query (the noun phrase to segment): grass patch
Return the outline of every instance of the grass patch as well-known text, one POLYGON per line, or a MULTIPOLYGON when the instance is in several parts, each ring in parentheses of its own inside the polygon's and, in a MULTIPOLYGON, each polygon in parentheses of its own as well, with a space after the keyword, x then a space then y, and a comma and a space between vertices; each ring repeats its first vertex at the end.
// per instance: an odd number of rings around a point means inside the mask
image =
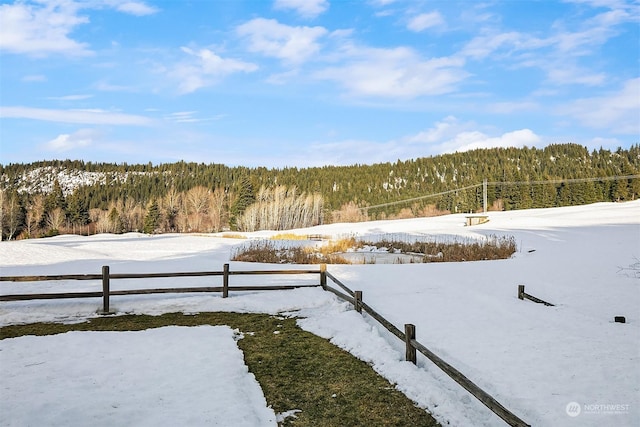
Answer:
POLYGON ((349 264, 349 261, 336 254, 325 254, 318 252, 312 247, 306 247, 293 245, 283 246, 281 242, 269 240, 254 240, 238 248, 232 253, 231 260, 236 261, 282 264, 349 264))
POLYGON ((329 256, 337 253, 341 253, 345 252, 359 248, 364 245, 356 240, 355 237, 348 237, 329 241, 326 245, 320 246, 319 251, 325 256, 329 256))
MULTIPOLYGON (((384 239, 377 241, 362 241, 352 237, 329 241, 319 246, 300 246, 295 243, 270 240, 254 240, 236 248, 230 260, 237 261, 282 264, 353 264, 341 254, 348 252, 355 252, 364 247, 370 248, 364 253, 365 263, 376 264, 375 255, 377 251, 383 249, 389 253, 404 254, 409 254, 417 257, 417 261, 413 258, 408 262, 455 262, 506 259, 512 256, 518 250, 514 236, 504 236, 500 237, 491 235, 482 240, 466 238, 452 238, 442 241, 435 240, 415 241, 390 240, 384 239)), ((407 262, 399 257, 397 263, 407 262)))
POLYGON ((273 235, 269 238, 272 240, 309 240, 308 236, 306 235, 302 235, 291 233, 281 233, 273 235))
POLYGON ((223 235, 222 233, 222 238, 237 239, 246 239, 246 236, 240 234, 232 233, 224 233, 223 235))
POLYGON ((456 238, 445 241, 425 241, 409 242, 384 240, 377 242, 363 242, 364 245, 373 246, 380 248, 385 247, 391 252, 418 254, 423 255, 422 262, 457 262, 487 260, 508 259, 518 250, 514 236, 506 236, 500 237, 492 235, 483 240, 456 238))
POLYGON ((0 327, 0 339, 29 335, 49 335, 73 331, 133 331, 172 325, 184 326, 207 325, 227 325, 244 333, 245 337, 238 342, 250 371, 255 375, 263 390, 268 404, 278 413, 298 409, 297 418, 288 418, 280 425, 284 427, 342 426, 438 426, 437 422, 424 410, 418 408, 386 380, 376 374, 370 366, 335 346, 328 341, 299 328, 293 318, 284 319, 262 314, 219 313, 190 314, 172 313, 159 316, 135 315, 96 318, 80 324, 39 323, 0 327))

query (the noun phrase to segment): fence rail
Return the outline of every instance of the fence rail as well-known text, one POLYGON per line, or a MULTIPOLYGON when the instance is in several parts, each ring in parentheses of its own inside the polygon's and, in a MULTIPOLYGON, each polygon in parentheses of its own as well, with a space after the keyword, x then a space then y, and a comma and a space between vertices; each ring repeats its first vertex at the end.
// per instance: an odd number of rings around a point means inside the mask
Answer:
POLYGON ((551 303, 534 296, 529 294, 525 292, 525 285, 518 285, 518 299, 522 300, 527 299, 536 303, 545 305, 546 306, 555 306, 555 305, 551 303))
POLYGON ((416 353, 420 352, 438 367, 510 426, 521 427, 529 427, 529 425, 507 409, 495 399, 457 370, 415 339, 415 325, 405 324, 404 332, 363 301, 361 291, 353 291, 327 270, 325 264, 321 265, 319 270, 274 270, 252 271, 229 271, 229 264, 224 264, 223 271, 164 273, 111 274, 108 266, 102 266, 102 274, 26 276, 0 276, 0 281, 24 282, 70 280, 102 280, 103 291, 0 295, 0 301, 17 301, 24 300, 103 297, 102 314, 110 314, 110 296, 133 295, 164 293, 205 293, 222 292, 222 297, 227 298, 229 291, 282 290, 310 287, 319 287, 352 304, 358 312, 364 312, 377 321, 406 345, 406 360, 417 363, 416 353), (204 276, 223 276, 223 286, 142 289, 126 290, 110 290, 110 279, 164 278, 181 277, 202 277, 204 276), (229 277, 233 275, 300 275, 302 274, 319 274, 321 283, 310 285, 229 286, 229 277), (328 285, 327 279, 331 280, 340 290, 328 285))
POLYGON ((41 275, 37 276, 0 276, 0 281, 27 282, 73 280, 102 280, 102 291, 64 292, 17 294, 0 295, 0 301, 19 301, 41 299, 58 299, 103 297, 102 315, 110 313, 110 297, 114 296, 171 293, 206 293, 221 292, 223 298, 227 298, 230 291, 288 290, 307 287, 318 287, 322 284, 306 285, 274 285, 252 286, 229 286, 229 276, 236 275, 288 275, 319 274, 319 270, 273 270, 251 271, 229 271, 229 264, 225 264, 222 271, 158 273, 124 273, 111 274, 109 266, 102 266, 102 274, 41 275), (110 283, 111 279, 139 279, 189 277, 207 277, 210 276, 223 276, 223 286, 154 288, 126 290, 111 290, 110 283))
POLYGON ((321 270, 321 274, 329 278, 337 285, 350 295, 349 296, 327 285, 326 281, 321 280, 323 289, 331 292, 353 304, 355 309, 360 312, 364 311, 387 329, 391 333, 406 344, 406 360, 417 363, 416 351, 420 352, 451 378, 460 385, 510 426, 519 427, 527 427, 531 426, 514 414, 486 392, 455 368, 446 362, 415 339, 415 326, 411 324, 405 324, 405 331, 403 332, 362 300, 362 291, 353 291, 329 273, 321 270))

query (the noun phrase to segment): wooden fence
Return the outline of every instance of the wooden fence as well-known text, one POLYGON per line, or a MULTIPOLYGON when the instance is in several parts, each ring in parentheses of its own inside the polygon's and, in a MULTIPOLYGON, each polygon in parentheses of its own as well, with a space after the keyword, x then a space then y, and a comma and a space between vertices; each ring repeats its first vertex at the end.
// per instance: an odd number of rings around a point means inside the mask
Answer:
POLYGON ((310 285, 229 286, 229 275, 285 275, 318 274, 320 270, 273 270, 251 271, 229 271, 229 264, 224 264, 222 271, 162 273, 140 273, 110 274, 110 266, 102 266, 102 274, 66 275, 22 276, 0 276, 0 281, 25 282, 71 280, 102 280, 102 291, 84 292, 72 292, 0 295, 0 301, 12 301, 42 299, 56 299, 102 297, 103 303, 101 314, 110 314, 110 297, 114 296, 165 293, 202 293, 221 292, 223 298, 227 298, 230 291, 285 290, 308 287, 318 287, 322 284, 310 285), (139 279, 189 277, 205 277, 208 276, 222 276, 222 286, 137 289, 129 290, 111 290, 111 280, 118 279, 139 279))
POLYGON ((405 343, 406 351, 406 360, 417 363, 417 352, 420 352, 451 378, 465 389, 510 426, 521 427, 530 426, 527 423, 514 414, 456 369, 416 340, 416 329, 414 324, 404 324, 405 332, 399 329, 362 300, 362 292, 351 290, 323 267, 321 271, 321 283, 324 290, 329 291, 354 305, 354 309, 360 312, 364 311, 383 326, 390 332, 405 343), (327 285, 327 278, 331 279, 341 290, 335 289, 327 285))
POLYGON ((319 270, 273 270, 251 271, 229 271, 229 264, 224 264, 222 271, 161 273, 111 274, 109 266, 102 266, 102 274, 27 276, 0 276, 0 281, 24 282, 66 280, 102 280, 102 291, 0 295, 0 301, 16 301, 23 300, 102 297, 103 301, 101 314, 110 314, 110 296, 164 293, 182 293, 221 292, 224 299, 230 291, 287 290, 308 287, 319 287, 352 304, 357 312, 365 312, 406 344, 406 360, 417 363, 417 351, 422 354, 509 425, 517 427, 529 427, 529 425, 510 411, 460 372, 416 340, 416 330, 415 325, 405 323, 403 332, 364 302, 361 291, 353 291, 326 270, 326 264, 321 265, 319 270), (222 286, 204 287, 161 288, 126 290, 110 290, 110 280, 117 279, 197 277, 205 276, 222 276, 222 286), (301 274, 320 274, 320 283, 312 285, 237 286, 229 286, 229 277, 233 275, 298 275, 301 274), (331 280, 339 289, 329 286, 327 279, 331 280))
POLYGON ((518 285, 518 298, 521 300, 527 299, 534 302, 548 306, 556 306, 553 304, 548 302, 529 294, 525 292, 525 285, 518 285))

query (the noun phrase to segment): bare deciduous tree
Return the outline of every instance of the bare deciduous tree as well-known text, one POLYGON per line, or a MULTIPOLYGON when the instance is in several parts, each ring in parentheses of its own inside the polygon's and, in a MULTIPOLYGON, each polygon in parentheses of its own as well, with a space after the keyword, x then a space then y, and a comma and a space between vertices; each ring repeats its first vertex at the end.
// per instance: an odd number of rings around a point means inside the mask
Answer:
POLYGON ((7 240, 12 240, 17 236, 24 218, 24 214, 19 201, 17 194, 7 194, 3 191, 0 190, 0 224, 2 231, 2 238, 7 238, 7 240))
POLYGON ((365 211, 357 206, 355 202, 351 201, 349 203, 342 205, 340 210, 332 212, 332 222, 360 222, 368 220, 368 216, 365 211))
POLYGON ((124 231, 141 231, 143 228, 143 224, 144 220, 145 210, 141 204, 136 202, 132 199, 127 199, 123 204, 120 212, 120 216, 123 222, 124 231))
POLYGON ((225 213, 225 206, 227 198, 223 188, 217 188, 213 193, 210 199, 209 216, 211 223, 212 231, 216 232, 221 231, 224 223, 228 221, 228 217, 225 213))
POLYGON ((303 193, 298 195, 296 187, 278 186, 272 189, 260 188, 256 198, 256 202, 247 208, 244 213, 238 220, 238 228, 245 231, 266 230, 283 230, 320 224, 322 219, 323 198, 318 194, 307 195, 303 193))
POLYGON ((62 226, 64 225, 65 219, 65 215, 62 209, 58 207, 51 211, 47 215, 47 220, 46 220, 49 231, 57 231, 61 230, 62 226))
POLYGON ((36 233, 40 225, 44 215, 45 207, 45 196, 41 194, 36 194, 32 196, 27 209, 25 221, 25 226, 27 234, 31 236, 36 233))
POLYGON ((197 186, 186 192, 185 199, 186 201, 185 206, 188 218, 189 227, 191 231, 202 231, 204 217, 207 213, 210 205, 211 191, 205 187, 201 186, 197 186))
POLYGON ((164 230, 171 232, 180 232, 179 223, 178 216, 180 215, 182 200, 182 194, 177 192, 174 187, 171 187, 165 196, 160 202, 160 208, 164 221, 164 230))
POLYGON ((110 232, 111 228, 108 212, 97 208, 89 210, 89 214, 91 222, 95 224, 95 233, 105 233, 110 232))

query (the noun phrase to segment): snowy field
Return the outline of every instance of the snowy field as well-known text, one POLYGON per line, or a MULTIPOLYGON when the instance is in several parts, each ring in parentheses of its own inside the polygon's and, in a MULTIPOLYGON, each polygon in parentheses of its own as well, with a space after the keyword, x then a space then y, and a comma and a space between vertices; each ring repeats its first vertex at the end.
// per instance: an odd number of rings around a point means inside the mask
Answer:
MULTIPOLYGON (((327 225, 293 232, 326 235, 404 233, 419 236, 515 236, 519 251, 509 260, 460 263, 348 265, 330 266, 328 270, 353 290, 362 290, 365 301, 401 329, 406 322, 416 324, 417 339, 480 386, 522 419, 535 426, 640 426, 640 274, 634 266, 640 258, 640 201, 624 203, 601 203, 588 206, 489 213, 489 223, 464 228, 465 215, 452 215, 434 218, 327 225), (557 305, 549 307, 517 299, 517 286, 522 284, 529 293, 557 305), (614 316, 625 316, 627 323, 614 323, 614 316)), ((122 425, 122 420, 142 420, 135 425, 158 425, 158 419, 189 425, 275 426, 278 415, 267 407, 259 386, 242 362, 242 354, 233 341, 240 336, 226 327, 173 328, 139 332, 79 332, 47 337, 23 337, 0 341, 0 373, 3 379, 0 400, 0 425, 122 425), (228 374, 210 367, 223 364, 230 366, 228 374), (161 377, 153 368, 159 362, 163 367, 161 377), (209 399, 207 392, 226 390, 209 399)), ((124 296, 111 299, 111 308, 120 313, 158 314, 168 312, 231 311, 297 315, 300 327, 324 337, 367 362, 421 407, 427 408, 442 423, 457 426, 500 426, 505 424, 425 358, 419 358, 418 367, 404 361, 404 346, 375 322, 319 288, 282 291, 231 293, 229 298, 200 294, 124 296)), ((202 271, 220 271, 239 240, 213 235, 124 235, 69 236, 14 242, 0 242, 0 275, 99 274, 102 265, 109 265, 112 273, 202 271)), ((0 325, 46 321, 75 322, 96 316, 102 300, 90 299, 11 302, 0 302, 0 325)), ((100 282, 70 281, 30 283, 0 283, 0 294, 39 292, 101 290, 100 282)), ((220 277, 168 279, 112 280, 112 289, 220 285, 220 277)), ((231 285, 260 284, 318 283, 318 275, 306 276, 231 276, 231 285)), ((231 262, 231 270, 281 269, 277 266, 231 262)), ((258 232, 246 237, 269 236, 271 232, 258 232)))

